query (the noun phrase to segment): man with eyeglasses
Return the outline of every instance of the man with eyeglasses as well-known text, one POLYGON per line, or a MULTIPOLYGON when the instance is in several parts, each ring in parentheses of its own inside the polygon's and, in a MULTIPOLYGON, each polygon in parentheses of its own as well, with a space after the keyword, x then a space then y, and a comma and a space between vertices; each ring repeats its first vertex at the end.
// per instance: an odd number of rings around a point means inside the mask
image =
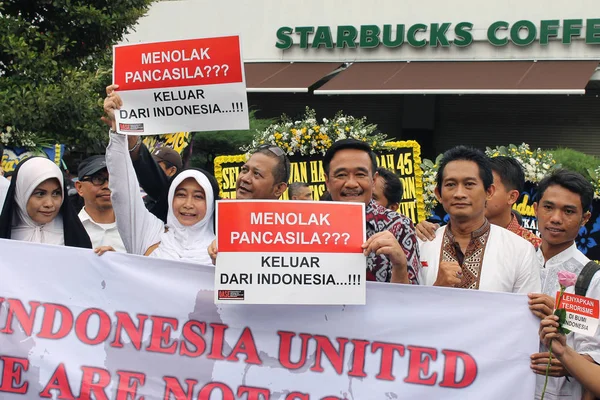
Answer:
MULTIPOLYGON (((266 144, 257 147, 249 158, 240 169, 236 182, 236 199, 274 200, 278 199, 286 190, 288 183, 290 171, 290 162, 284 151, 280 147, 273 145, 266 144)), ((218 252, 215 240, 209 245, 208 252, 211 257, 214 265, 218 252)))
POLYGON ((93 248, 103 248, 120 252, 127 252, 118 231, 111 200, 111 193, 108 187, 108 182, 109 178, 104 155, 96 155, 88 158, 81 162, 78 169, 78 181, 75 182, 75 186, 78 193, 84 200, 84 206, 80 212, 79 217, 92 242, 93 248))

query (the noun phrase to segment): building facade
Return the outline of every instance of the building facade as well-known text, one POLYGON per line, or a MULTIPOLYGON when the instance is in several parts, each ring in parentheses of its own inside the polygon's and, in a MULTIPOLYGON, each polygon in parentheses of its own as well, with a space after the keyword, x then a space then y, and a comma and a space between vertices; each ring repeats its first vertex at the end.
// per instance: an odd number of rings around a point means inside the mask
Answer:
POLYGON ((456 144, 468 144, 480 147, 526 142, 533 147, 568 147, 600 156, 600 74, 597 70, 600 59, 600 1, 548 2, 543 0, 492 2, 469 0, 450 2, 438 0, 420 4, 404 0, 374 0, 367 2, 356 0, 307 0, 300 2, 268 0, 222 0, 216 3, 203 0, 158 1, 126 39, 128 43, 171 40, 240 34, 242 41, 249 104, 259 110, 258 117, 276 117, 283 113, 293 116, 301 114, 306 106, 316 109, 318 116, 329 117, 339 110, 358 117, 365 116, 391 137, 403 140, 415 139, 421 144, 423 157, 430 158, 456 144))

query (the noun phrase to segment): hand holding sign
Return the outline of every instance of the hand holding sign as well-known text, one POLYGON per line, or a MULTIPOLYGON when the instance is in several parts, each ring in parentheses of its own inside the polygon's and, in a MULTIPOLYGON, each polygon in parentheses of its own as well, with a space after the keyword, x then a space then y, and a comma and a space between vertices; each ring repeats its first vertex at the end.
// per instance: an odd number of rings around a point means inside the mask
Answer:
POLYGON ((395 236, 389 231, 382 232, 379 232, 370 237, 362 246, 364 250, 364 255, 367 256, 372 253, 379 255, 384 255, 388 257, 392 264, 392 276, 391 281, 395 283, 410 283, 408 276, 406 255, 395 236))
POLYGON ((528 293, 529 301, 529 307, 533 314, 542 319, 549 315, 553 314, 554 308, 554 299, 548 295, 537 293, 528 293))
MULTIPOLYGON (((556 341, 552 341, 552 345, 553 355, 550 367, 548 368, 549 352, 536 353, 531 356, 531 368, 536 374, 541 375, 546 375, 547 369, 548 369, 548 375, 554 377, 559 377, 568 376, 569 374, 560 361, 555 357, 557 355, 554 347, 561 347, 560 345, 556 346, 556 341)), ((560 352, 564 351, 564 347, 562 347, 560 352)), ((564 337, 563 335, 557 335, 564 337)))
POLYGON ((207 250, 209 255, 211 258, 213 265, 216 265, 216 260, 218 252, 216 239, 215 241, 214 239, 209 246, 207 250))
POLYGON ((115 91, 120 85, 110 85, 106 87, 107 96, 104 100, 103 108, 106 115, 101 118, 101 120, 114 130, 116 130, 115 112, 122 107, 123 103, 121 98, 115 91))

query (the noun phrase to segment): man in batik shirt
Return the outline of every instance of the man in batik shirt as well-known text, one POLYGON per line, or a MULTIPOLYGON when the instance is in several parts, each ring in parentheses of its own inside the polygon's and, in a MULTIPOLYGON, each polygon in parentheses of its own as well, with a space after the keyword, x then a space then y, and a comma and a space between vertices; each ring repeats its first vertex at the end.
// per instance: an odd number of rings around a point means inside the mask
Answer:
POLYGON ((494 194, 493 176, 489 158, 479 150, 458 146, 446 152, 443 157, 437 175, 436 196, 450 218, 449 224, 437 230, 434 240, 421 243, 420 247, 422 266, 422 284, 481 290, 520 293, 539 292, 541 284, 539 270, 535 261, 534 247, 524 239, 501 227, 489 223, 485 215, 487 203, 494 194))
POLYGON ((367 260, 367 280, 375 281, 418 284, 420 266, 417 241, 413 225, 407 217, 385 208, 371 199, 376 175, 377 164, 375 155, 367 143, 352 139, 345 139, 336 142, 328 149, 323 161, 323 165, 326 177, 326 184, 333 201, 362 202, 366 204, 366 230, 368 239, 363 246, 367 260))

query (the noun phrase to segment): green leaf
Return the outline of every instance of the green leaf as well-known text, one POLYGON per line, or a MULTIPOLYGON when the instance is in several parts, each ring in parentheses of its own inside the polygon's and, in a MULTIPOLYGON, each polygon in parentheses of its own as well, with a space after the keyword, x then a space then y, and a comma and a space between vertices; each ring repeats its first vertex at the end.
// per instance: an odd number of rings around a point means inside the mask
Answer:
POLYGON ((111 51, 112 45, 120 41, 123 37, 147 11, 152 0, 125 0, 108 3, 104 0, 68 1, 39 1, 19 2, 0 2, 0 86, 0 129, 10 125, 23 135, 34 132, 40 146, 43 142, 68 144, 74 150, 83 152, 100 151, 107 140, 106 127, 99 119, 102 114, 101 104, 106 86, 111 83, 112 56, 111 51))
POLYGON ((566 335, 572 332, 568 329, 564 327, 560 326, 558 329, 558 332, 561 334, 566 335))
POLYGON ((555 310, 554 315, 558 316, 559 318, 559 325, 561 326, 565 323, 566 319, 566 311, 564 308, 560 308, 555 310))

